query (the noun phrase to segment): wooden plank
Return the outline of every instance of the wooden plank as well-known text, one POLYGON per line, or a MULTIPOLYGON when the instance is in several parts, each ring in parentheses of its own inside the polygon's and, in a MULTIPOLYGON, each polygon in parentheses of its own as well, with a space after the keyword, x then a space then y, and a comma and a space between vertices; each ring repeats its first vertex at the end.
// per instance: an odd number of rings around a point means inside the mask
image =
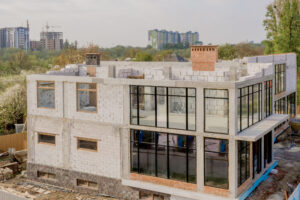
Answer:
POLYGON ((12 134, 0 136, 0 151, 6 152, 10 148, 15 148, 16 150, 17 151, 27 149, 27 136, 26 132, 22 133, 12 134))

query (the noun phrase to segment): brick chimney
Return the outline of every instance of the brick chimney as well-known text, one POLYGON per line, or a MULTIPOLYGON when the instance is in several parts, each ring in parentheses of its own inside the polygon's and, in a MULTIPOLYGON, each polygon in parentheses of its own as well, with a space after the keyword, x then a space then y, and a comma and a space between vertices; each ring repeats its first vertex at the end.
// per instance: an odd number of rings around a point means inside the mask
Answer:
POLYGON ((218 58, 218 46, 216 45, 201 46, 199 45, 195 45, 191 46, 191 59, 193 70, 194 71, 214 71, 215 69, 215 63, 217 62, 218 58))
POLYGON ((86 56, 86 60, 87 74, 92 77, 95 77, 96 75, 96 67, 100 67, 100 55, 101 57, 100 53, 87 53, 86 56))

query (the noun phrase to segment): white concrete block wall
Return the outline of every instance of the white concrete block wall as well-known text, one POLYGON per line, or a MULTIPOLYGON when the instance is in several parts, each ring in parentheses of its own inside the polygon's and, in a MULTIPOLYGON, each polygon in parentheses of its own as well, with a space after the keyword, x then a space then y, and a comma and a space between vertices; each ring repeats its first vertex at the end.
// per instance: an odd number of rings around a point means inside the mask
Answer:
POLYGON ((63 167, 62 140, 62 135, 61 135, 63 128, 63 121, 58 118, 38 117, 34 122, 34 129, 32 130, 34 137, 33 141, 34 145, 34 153, 33 157, 34 159, 34 163, 51 166, 56 167, 63 167), (56 137, 56 145, 53 145, 38 143, 38 133, 45 133, 54 134, 56 137))
POLYGON ((71 170, 83 172, 107 177, 120 179, 121 175, 121 154, 120 136, 119 129, 108 126, 104 126, 97 124, 89 122, 74 122, 71 127, 70 160, 70 166, 71 170), (78 149, 77 148, 77 138, 79 137, 99 140, 98 141, 98 151, 96 152, 78 149))
POLYGON ((286 59, 287 57, 286 66, 286 81, 286 92, 289 93, 297 90, 297 67, 296 54, 287 54, 286 59))

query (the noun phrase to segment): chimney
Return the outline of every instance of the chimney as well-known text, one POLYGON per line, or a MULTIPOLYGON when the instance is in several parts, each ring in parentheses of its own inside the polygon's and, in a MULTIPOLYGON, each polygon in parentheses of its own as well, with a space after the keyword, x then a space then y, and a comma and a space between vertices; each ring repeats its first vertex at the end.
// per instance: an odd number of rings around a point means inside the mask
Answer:
POLYGON ((214 71, 215 69, 215 64, 218 60, 218 46, 216 45, 201 46, 199 45, 194 45, 192 46, 191 47, 191 61, 192 63, 193 71, 214 71))
POLYGON ((86 61, 87 75, 92 76, 90 77, 95 77, 96 75, 96 67, 100 67, 100 53, 87 53, 86 56, 86 61))

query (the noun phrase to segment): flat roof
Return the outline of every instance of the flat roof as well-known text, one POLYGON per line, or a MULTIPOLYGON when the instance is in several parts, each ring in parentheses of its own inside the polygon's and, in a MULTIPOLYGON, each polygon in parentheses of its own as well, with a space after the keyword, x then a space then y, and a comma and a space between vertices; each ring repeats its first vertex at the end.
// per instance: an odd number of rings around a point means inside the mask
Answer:
POLYGON ((271 131, 277 126, 288 119, 289 119, 289 115, 285 114, 274 114, 272 115, 252 126, 241 132, 240 134, 236 135, 236 139, 240 140, 251 141, 256 141, 271 131))

